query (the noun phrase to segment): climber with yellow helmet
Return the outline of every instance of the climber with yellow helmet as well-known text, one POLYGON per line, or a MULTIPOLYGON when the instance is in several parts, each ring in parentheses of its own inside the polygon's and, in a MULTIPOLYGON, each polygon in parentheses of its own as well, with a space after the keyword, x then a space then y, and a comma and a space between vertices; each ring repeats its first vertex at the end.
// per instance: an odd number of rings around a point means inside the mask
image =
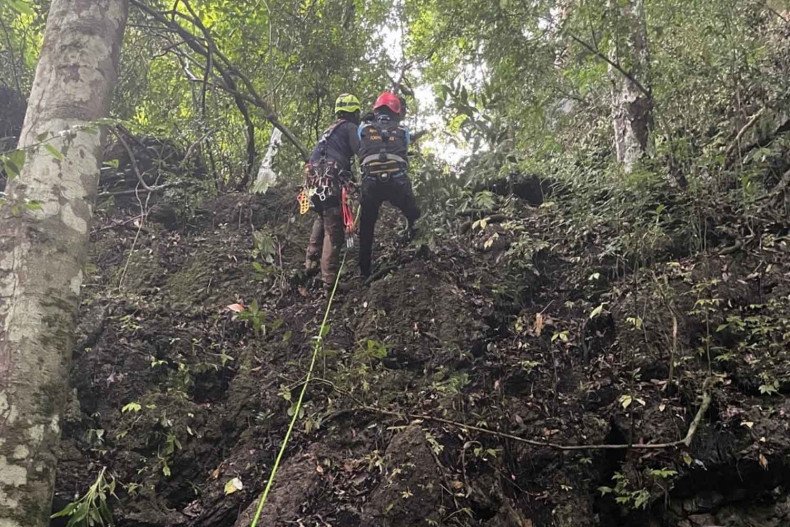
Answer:
POLYGON ((360 121, 360 102, 353 94, 342 94, 337 98, 334 109, 336 118, 335 122, 324 131, 305 166, 305 189, 309 191, 310 206, 317 214, 312 230, 307 250, 305 268, 309 276, 320 272, 325 288, 331 288, 339 270, 339 255, 345 240, 345 228, 341 208, 343 189, 353 180, 352 165, 354 156, 358 154, 360 143, 358 128, 360 121))

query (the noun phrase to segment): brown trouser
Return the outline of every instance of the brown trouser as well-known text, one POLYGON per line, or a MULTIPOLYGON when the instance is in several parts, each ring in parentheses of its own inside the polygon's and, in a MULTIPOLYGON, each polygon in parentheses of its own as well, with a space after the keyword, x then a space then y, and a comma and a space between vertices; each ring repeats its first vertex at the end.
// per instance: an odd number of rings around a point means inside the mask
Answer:
POLYGON ((320 267, 322 279, 325 285, 330 287, 334 284, 339 268, 340 253, 345 242, 345 232, 340 206, 326 208, 318 213, 313 225, 307 250, 305 267, 308 272, 317 271, 320 267))

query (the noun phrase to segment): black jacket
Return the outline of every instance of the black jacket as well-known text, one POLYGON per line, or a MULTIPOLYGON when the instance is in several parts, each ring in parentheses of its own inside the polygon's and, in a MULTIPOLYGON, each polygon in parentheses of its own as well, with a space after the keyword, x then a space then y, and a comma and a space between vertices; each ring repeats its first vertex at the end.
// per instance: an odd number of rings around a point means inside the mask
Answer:
POLYGON ((339 119, 325 131, 318 143, 312 152, 309 160, 312 164, 320 161, 324 155, 328 158, 336 162, 340 170, 351 171, 353 157, 359 152, 360 141, 358 133, 358 125, 351 121, 343 119, 339 119))

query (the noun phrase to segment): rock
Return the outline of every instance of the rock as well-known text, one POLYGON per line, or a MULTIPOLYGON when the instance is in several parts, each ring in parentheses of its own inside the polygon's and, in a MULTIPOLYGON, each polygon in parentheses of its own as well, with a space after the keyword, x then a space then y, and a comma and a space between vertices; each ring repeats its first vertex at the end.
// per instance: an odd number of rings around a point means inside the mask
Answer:
POLYGON ((696 499, 697 511, 700 512, 712 512, 719 508, 724 503, 724 498, 722 494, 713 490, 708 491, 704 491, 699 494, 696 499))
MULTIPOLYGON (((271 526, 285 524, 299 519, 302 509, 321 488, 321 476, 316 469, 318 462, 314 453, 310 452, 288 461, 277 476, 277 482, 268 498, 267 503, 259 520, 258 524, 262 526, 271 526)), ((239 517, 233 527, 245 527, 249 526, 258 506, 258 501, 256 498, 239 517)))
POLYGON ((526 518, 518 511, 514 508, 512 502, 508 499, 506 499, 500 509, 496 516, 489 520, 485 524, 486 527, 533 527, 533 523, 532 520, 526 518))
POLYGON ((597 517, 593 509, 593 500, 588 496, 571 494, 564 498, 562 502, 553 511, 554 520, 557 527, 596 527, 599 525, 597 517))
POLYGON ((147 492, 148 495, 130 504, 129 508, 121 514, 121 519, 134 525, 149 525, 159 527, 173 527, 182 525, 186 522, 187 518, 177 511, 168 508, 162 499, 147 492))
POLYGON ((149 212, 148 217, 150 220, 160 224, 167 230, 175 230, 179 225, 179 220, 176 209, 173 205, 162 203, 158 203, 153 206, 149 212))
POLYGON ((716 519, 712 515, 708 514, 695 514, 688 517, 688 519, 693 526, 706 527, 716 527, 716 519))
POLYGON ((713 490, 700 491, 701 492, 692 498, 684 500, 682 506, 683 511, 687 514, 701 514, 713 512, 719 508, 724 502, 724 496, 720 493, 713 490))
POLYGON ((417 425, 412 425, 394 437, 387 448, 385 456, 387 471, 386 475, 371 495, 370 504, 363 517, 362 527, 412 527, 418 525, 426 525, 428 521, 439 521, 443 515, 440 509, 442 497, 440 485, 440 473, 426 440, 424 431, 417 425))

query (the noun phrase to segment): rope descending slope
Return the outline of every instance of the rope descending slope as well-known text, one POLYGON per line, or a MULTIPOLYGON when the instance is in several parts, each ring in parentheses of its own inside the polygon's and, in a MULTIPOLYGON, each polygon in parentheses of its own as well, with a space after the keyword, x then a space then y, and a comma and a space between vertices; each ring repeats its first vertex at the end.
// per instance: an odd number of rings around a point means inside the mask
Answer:
POLYGON ((348 252, 344 250, 344 254, 332 289, 328 300, 326 310, 320 328, 319 333, 315 338, 315 344, 309 368, 294 410, 290 423, 275 460, 275 462, 263 493, 261 496, 257 509, 250 527, 256 527, 259 521, 270 492, 274 485, 275 479, 282 459, 291 437, 296 422, 300 414, 302 403, 313 374, 319 351, 321 347, 326 331, 327 323, 339 282, 340 276, 344 268, 348 252))

